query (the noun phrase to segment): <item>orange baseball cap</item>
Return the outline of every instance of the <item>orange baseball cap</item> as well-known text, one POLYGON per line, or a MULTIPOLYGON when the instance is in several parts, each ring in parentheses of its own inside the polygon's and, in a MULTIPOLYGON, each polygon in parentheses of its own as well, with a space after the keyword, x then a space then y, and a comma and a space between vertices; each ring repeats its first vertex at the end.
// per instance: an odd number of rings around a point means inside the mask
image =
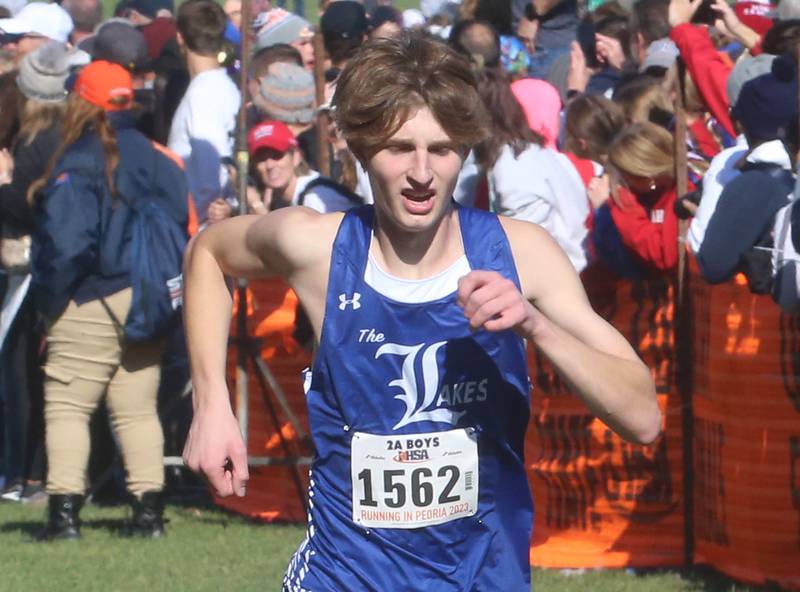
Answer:
POLYGON ((80 73, 75 85, 75 92, 85 100, 107 111, 118 111, 128 109, 132 106, 133 97, 132 80, 130 73, 120 65, 102 60, 98 60, 87 65, 80 73))

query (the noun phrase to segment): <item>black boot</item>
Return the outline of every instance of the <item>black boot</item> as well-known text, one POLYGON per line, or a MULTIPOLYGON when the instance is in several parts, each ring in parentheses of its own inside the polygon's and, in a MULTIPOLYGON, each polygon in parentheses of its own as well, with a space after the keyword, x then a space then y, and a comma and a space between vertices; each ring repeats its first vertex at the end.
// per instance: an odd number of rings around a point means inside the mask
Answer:
POLYGON ((84 502, 84 496, 75 494, 64 495, 51 494, 48 501, 48 521, 46 527, 36 537, 39 541, 62 540, 74 540, 80 538, 80 527, 79 514, 84 502))
POLYGON ((145 492, 140 499, 134 498, 131 503, 132 507, 132 520, 123 533, 128 536, 138 536, 148 538, 159 538, 165 535, 163 516, 164 504, 163 499, 163 495, 161 491, 154 491, 150 492, 145 492))

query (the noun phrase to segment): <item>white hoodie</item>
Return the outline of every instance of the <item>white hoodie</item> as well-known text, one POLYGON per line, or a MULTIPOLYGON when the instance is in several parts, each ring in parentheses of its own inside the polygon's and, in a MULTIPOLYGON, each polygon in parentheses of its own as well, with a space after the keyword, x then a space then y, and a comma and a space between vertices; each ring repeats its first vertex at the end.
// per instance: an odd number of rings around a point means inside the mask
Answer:
POLYGON ((584 244, 587 236, 586 220, 589 214, 589 204, 584 184, 568 158, 552 149, 532 144, 515 159, 510 147, 505 145, 488 175, 490 194, 490 203, 497 214, 536 223, 546 229, 566 253, 578 273, 587 266, 587 257, 584 244))

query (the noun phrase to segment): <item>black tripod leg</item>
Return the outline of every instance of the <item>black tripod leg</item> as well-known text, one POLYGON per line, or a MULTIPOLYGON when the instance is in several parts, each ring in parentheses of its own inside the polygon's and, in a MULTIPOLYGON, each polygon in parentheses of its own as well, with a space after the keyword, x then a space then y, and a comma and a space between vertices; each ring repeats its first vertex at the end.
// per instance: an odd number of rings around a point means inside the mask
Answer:
MULTIPOLYGON (((283 434, 278 416, 270 396, 266 380, 263 374, 260 370, 256 361, 256 356, 260 357, 260 352, 249 342, 246 346, 255 370, 264 403, 270 415, 271 419, 280 439, 281 445, 287 460, 292 460, 292 455, 288 443, 283 434)), ((295 462, 290 464, 293 480, 304 511, 307 515, 308 509, 306 494, 299 471, 298 464, 295 462)))

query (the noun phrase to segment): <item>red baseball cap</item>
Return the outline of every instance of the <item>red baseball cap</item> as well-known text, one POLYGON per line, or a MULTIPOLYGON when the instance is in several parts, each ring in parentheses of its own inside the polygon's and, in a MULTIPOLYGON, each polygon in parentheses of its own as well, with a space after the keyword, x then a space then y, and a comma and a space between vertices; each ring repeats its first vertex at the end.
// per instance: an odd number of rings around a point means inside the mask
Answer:
POLYGON ((773 16, 777 7, 767 0, 740 0, 736 2, 734 9, 740 21, 760 35, 764 35, 773 25, 773 16))
POLYGON ((280 152, 285 152, 292 148, 298 147, 298 143, 293 133, 283 122, 277 121, 265 121, 258 124, 251 129, 248 135, 248 148, 251 156, 261 149, 271 149, 280 152))
POLYGON ((85 100, 107 111, 118 111, 131 108, 133 98, 133 94, 131 74, 123 67, 115 63, 99 60, 88 64, 80 73, 75 85, 75 92, 85 100))

